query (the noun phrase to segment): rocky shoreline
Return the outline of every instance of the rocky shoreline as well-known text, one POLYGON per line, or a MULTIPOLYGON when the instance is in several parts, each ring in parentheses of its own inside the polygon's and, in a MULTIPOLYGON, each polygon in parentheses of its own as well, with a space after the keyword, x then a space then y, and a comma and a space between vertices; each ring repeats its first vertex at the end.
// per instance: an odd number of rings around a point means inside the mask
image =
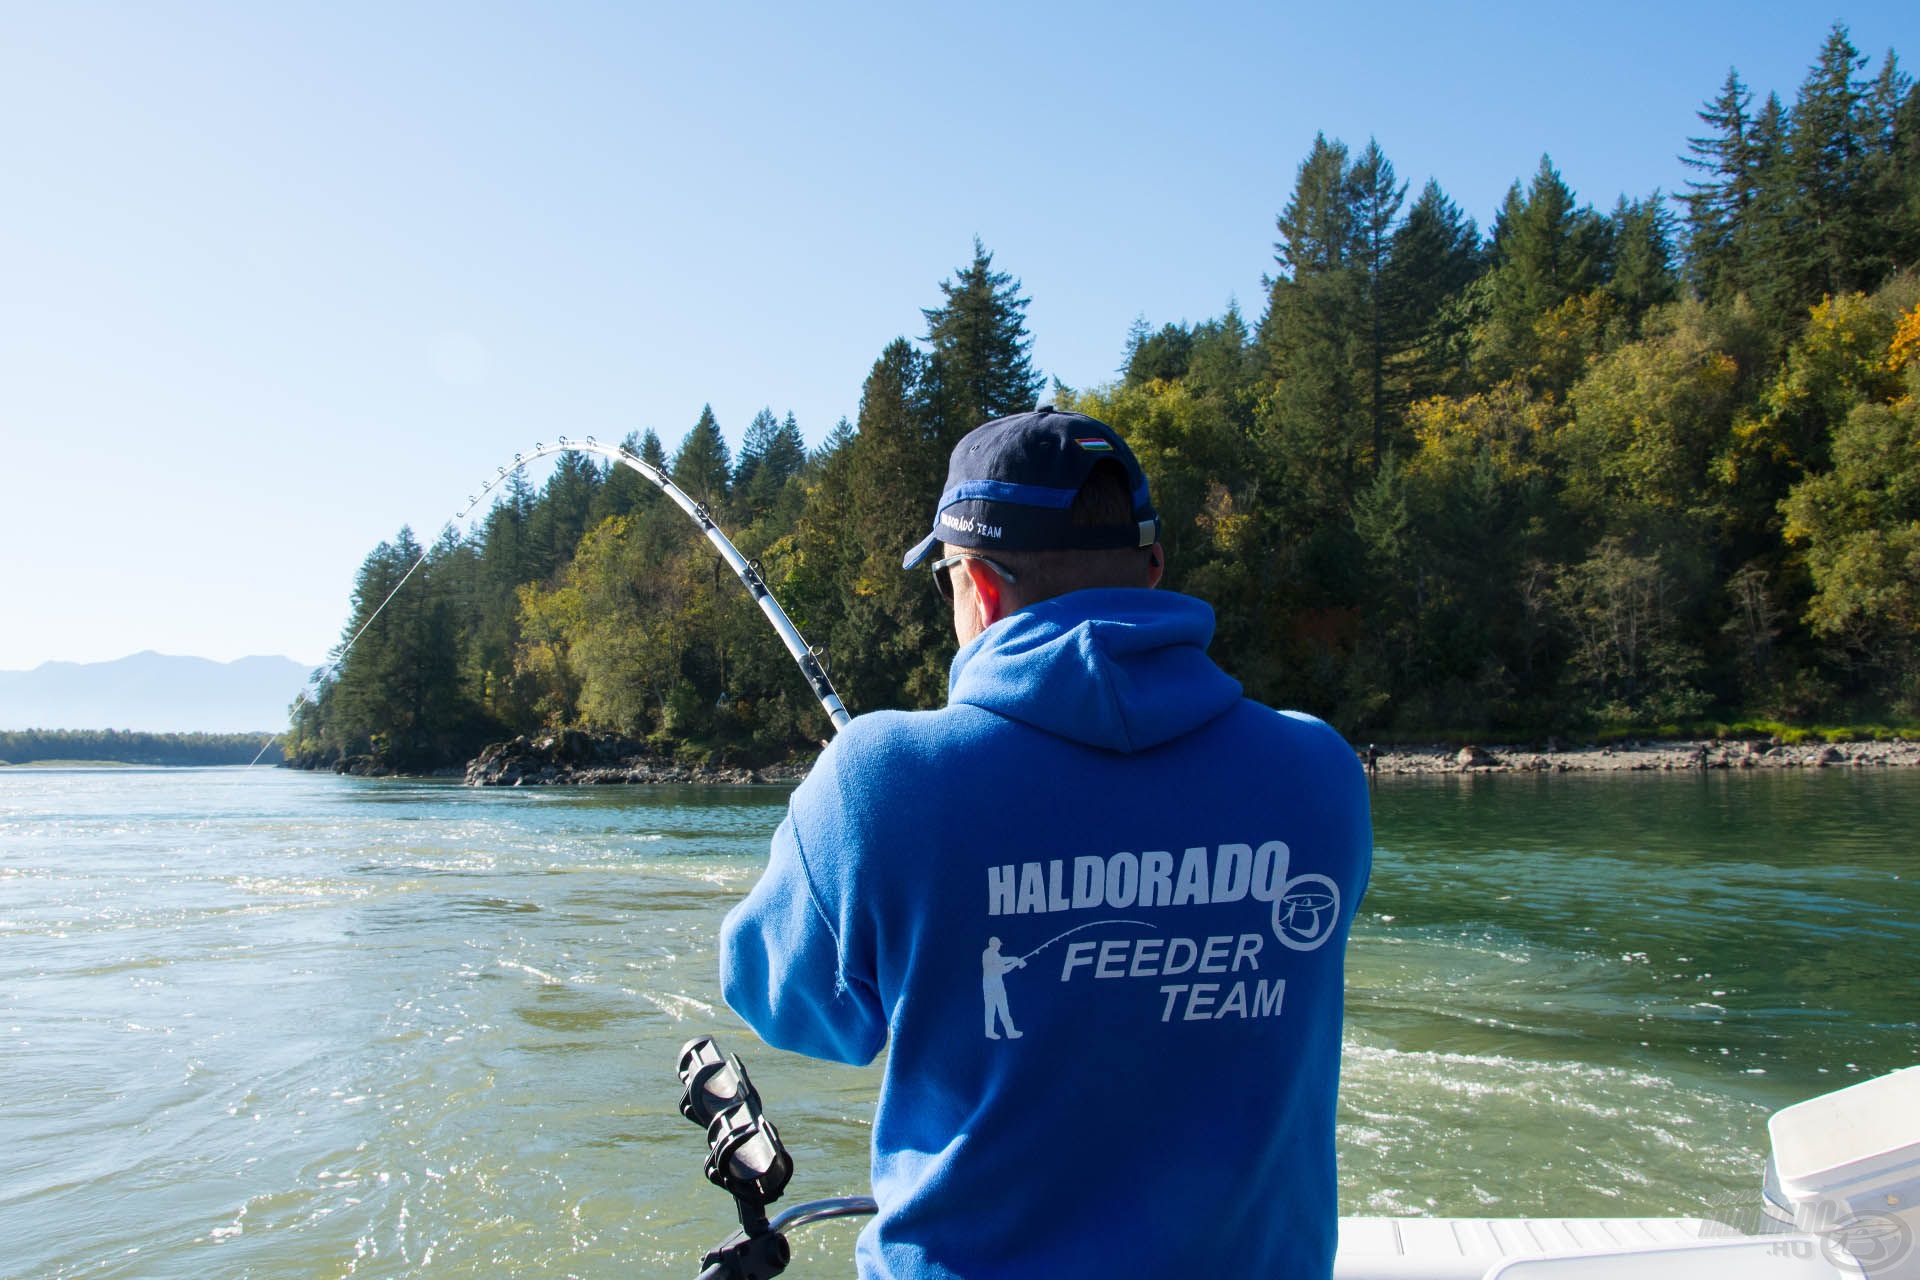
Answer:
POLYGON ((671 784, 736 785, 796 782, 805 776, 812 762, 786 762, 754 768, 722 765, 685 765, 650 754, 643 743, 568 730, 533 737, 523 736, 487 747, 464 771, 464 782, 470 786, 671 784))
MULTIPOLYGON (((1602 745, 1569 745, 1553 739, 1535 743, 1372 747, 1356 743, 1356 754, 1379 775, 1395 776, 1497 773, 1599 773, 1846 768, 1903 768, 1920 766, 1920 742, 1863 740, 1788 744, 1776 739, 1628 740, 1602 745)), ((652 754, 643 742, 567 729, 493 744, 465 766, 437 770, 428 777, 457 778, 474 787, 546 785, 577 786, 637 784, 729 785, 788 784, 803 780, 813 763, 807 758, 759 766, 686 764, 652 754)), ((397 776, 368 757, 350 757, 331 766, 335 772, 371 777, 397 776)))
MULTIPOLYGON (((1920 767, 1920 742, 1882 741, 1811 742, 1789 745, 1779 740, 1712 739, 1684 741, 1623 741, 1605 745, 1570 746, 1551 740, 1544 744, 1395 747, 1373 750, 1371 765, 1376 774, 1393 775, 1541 772, 1661 772, 1720 770, 1920 767)), ((1368 760, 1370 748, 1364 744, 1356 748, 1363 762, 1368 760)))

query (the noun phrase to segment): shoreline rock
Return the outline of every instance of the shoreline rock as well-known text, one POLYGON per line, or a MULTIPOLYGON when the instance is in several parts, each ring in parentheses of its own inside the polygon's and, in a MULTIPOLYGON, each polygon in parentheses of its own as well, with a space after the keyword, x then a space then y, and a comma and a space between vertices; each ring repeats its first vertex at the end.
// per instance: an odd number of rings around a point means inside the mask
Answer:
POLYGON ((645 745, 631 740, 593 735, 574 730, 563 730, 531 737, 523 736, 485 748, 464 770, 465 785, 477 787, 543 785, 579 786, 640 784, 745 785, 797 782, 805 776, 812 762, 790 761, 753 768, 725 765, 687 765, 650 755, 645 745))
POLYGON ((1847 768, 1900 768, 1920 766, 1920 742, 1888 741, 1809 742, 1791 745, 1774 740, 1708 739, 1683 741, 1629 740, 1593 746, 1567 746, 1553 739, 1543 744, 1516 744, 1401 746, 1379 749, 1364 745, 1357 748, 1363 764, 1372 756, 1372 772, 1394 776, 1497 773, 1596 773, 1847 768))

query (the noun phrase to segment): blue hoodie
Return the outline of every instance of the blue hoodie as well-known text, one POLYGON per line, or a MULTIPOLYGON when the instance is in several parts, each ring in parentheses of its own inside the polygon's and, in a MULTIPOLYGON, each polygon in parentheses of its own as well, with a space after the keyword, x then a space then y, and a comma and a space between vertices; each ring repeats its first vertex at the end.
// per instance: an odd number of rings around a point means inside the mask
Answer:
POLYGON ((1000 620, 957 653, 944 710, 862 715, 844 729, 793 796, 762 879, 724 922, 721 959, 726 1000, 772 1046, 860 1065, 891 1043, 872 1134, 872 1187, 880 1208, 856 1250, 862 1277, 1329 1275, 1337 1236, 1334 1135, 1345 940, 1371 864, 1366 780, 1350 747, 1321 721, 1256 705, 1206 655, 1213 615, 1203 602, 1162 590, 1087 590, 1052 599, 1000 620))

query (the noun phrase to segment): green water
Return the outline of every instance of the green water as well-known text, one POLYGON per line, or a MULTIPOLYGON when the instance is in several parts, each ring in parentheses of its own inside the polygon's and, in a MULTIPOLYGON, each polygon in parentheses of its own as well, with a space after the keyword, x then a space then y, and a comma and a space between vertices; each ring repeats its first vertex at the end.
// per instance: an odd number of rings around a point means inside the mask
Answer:
MULTIPOLYGON (((701 1138, 674 1113, 673 1055, 685 1037, 711 1031, 745 1054, 800 1164, 792 1198, 862 1190, 874 1071, 815 1064, 760 1047, 718 1002, 713 941, 720 915, 755 879, 786 794, 781 788, 488 791, 253 770, 0 771, 0 1275, 25 1277, 690 1276, 697 1253, 730 1229, 726 1200, 698 1179, 701 1138)), ((1754 1198, 1771 1108, 1920 1058, 1920 775, 1824 771, 1804 774, 1391 780, 1376 791, 1377 866, 1353 946, 1341 1135, 1345 1212, 1456 1214, 1682 1214, 1754 1198)), ((845 1275, 856 1224, 829 1226, 800 1239, 795 1276, 845 1275)))

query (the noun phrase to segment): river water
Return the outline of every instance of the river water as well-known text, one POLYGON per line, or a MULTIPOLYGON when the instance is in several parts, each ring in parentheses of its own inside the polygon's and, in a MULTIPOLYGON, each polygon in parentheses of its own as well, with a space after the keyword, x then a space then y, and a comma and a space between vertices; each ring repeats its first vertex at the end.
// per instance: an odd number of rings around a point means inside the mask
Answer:
MULTIPOLYGON (((490 791, 272 770, 0 770, 0 1275, 25 1277, 676 1276, 732 1227, 727 1199, 699 1178, 702 1137, 675 1114, 677 1046, 703 1032, 744 1053, 799 1165, 790 1200, 862 1190, 875 1071, 817 1064, 761 1047, 718 1000, 714 940, 721 915, 755 880, 787 794, 783 788, 623 788, 490 791)), ((1353 942, 1340 1132, 1343 1211, 1354 1214, 1686 1215, 1756 1201, 1769 1110, 1920 1058, 1920 774, 1831 770, 1798 774, 1384 779, 1375 793, 1378 857, 1353 942)), ((857 1224, 832 1224, 797 1240, 796 1277, 846 1275, 857 1224)), ((1258 1064, 1234 1067, 1257 1088, 1258 1064)))

